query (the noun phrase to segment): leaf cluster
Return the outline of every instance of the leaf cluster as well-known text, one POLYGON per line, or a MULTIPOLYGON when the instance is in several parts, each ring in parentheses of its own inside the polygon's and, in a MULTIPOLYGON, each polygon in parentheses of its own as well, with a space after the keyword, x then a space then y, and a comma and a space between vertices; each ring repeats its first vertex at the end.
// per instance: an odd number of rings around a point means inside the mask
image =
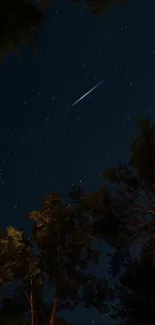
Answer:
POLYGON ((0 16, 0 59, 3 60, 4 56, 10 52, 14 52, 18 54, 20 46, 24 43, 28 44, 32 48, 35 54, 36 46, 36 32, 41 26, 42 21, 45 20, 45 15, 43 11, 36 6, 32 5, 28 2, 24 0, 5 0, 7 1, 2 1, 1 5, 0 16))
MULTIPOLYGON (((36 39, 37 41, 37 33, 40 28, 42 23, 47 20, 47 16, 44 11, 52 4, 52 0, 36 0, 35 5, 32 5, 30 0, 7 0, 1 2, 0 19, 0 60, 2 61, 7 54, 11 52, 18 54, 20 49, 21 45, 26 44, 32 49, 35 55, 37 51, 36 39)), ((90 12, 98 16, 104 14, 108 10, 110 6, 114 4, 115 2, 121 4, 119 5, 124 5, 126 1, 124 0, 97 0, 93 1, 91 0, 87 0, 86 6, 90 12)), ((81 0, 74 0, 72 2, 81 3, 81 0)))

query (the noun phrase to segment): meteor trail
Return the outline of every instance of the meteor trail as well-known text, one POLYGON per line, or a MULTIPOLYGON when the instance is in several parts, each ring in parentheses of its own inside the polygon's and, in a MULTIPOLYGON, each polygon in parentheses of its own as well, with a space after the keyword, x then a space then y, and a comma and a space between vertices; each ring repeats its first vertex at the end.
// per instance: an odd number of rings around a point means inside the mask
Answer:
POLYGON ((105 81, 103 80, 100 82, 90 90, 81 97, 71 105, 71 107, 75 106, 77 103, 87 96, 100 85, 105 81))

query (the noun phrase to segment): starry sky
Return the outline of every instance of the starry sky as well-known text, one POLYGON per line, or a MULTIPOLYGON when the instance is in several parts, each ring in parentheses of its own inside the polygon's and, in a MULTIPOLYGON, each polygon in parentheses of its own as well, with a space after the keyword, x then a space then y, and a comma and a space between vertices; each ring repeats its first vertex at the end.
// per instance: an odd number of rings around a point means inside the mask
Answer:
MULTIPOLYGON (((82 5, 73 4, 68 0, 57 0, 48 11, 48 22, 44 22, 37 36, 38 52, 36 58, 27 47, 21 49, 21 59, 13 55, 7 56, 0 69, 1 106, 0 115, 0 202, 1 216, 0 223, 1 227, 9 225, 23 228, 29 233, 29 224, 27 220, 28 212, 41 207, 43 196, 50 192, 57 192, 65 201, 72 184, 81 184, 85 190, 97 190, 101 183, 100 173, 104 168, 116 165, 119 159, 127 161, 129 157, 129 151, 130 137, 136 134, 136 116, 149 117, 155 123, 155 98, 154 94, 155 76, 155 0, 146 1, 128 0, 124 9, 115 4, 102 18, 96 18, 82 5), (102 80, 105 81, 88 96, 72 107, 73 103, 102 80)), ((92 318, 97 325, 103 324, 103 318, 94 311, 88 315, 88 310, 85 324, 89 324, 92 318)), ((79 312, 72 313, 72 319, 76 325, 80 322, 79 312)), ((112 324, 112 320, 106 319, 106 324, 112 324)))

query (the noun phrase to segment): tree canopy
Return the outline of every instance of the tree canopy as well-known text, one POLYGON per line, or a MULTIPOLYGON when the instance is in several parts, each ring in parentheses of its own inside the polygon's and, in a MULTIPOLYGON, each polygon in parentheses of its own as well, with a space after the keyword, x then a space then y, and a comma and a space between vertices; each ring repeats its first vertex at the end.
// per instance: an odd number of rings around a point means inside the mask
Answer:
POLYGON ((17 295, 12 297, 2 297, 1 301, 3 305, 1 312, 2 317, 12 317, 5 312, 11 307, 16 309, 16 314, 11 316, 20 318, 25 310, 31 317, 32 325, 38 325, 41 305, 42 309, 42 315, 48 315, 48 325, 54 325, 58 321, 56 317, 57 311, 66 308, 73 309, 78 303, 83 303, 85 307, 89 307, 94 306, 100 310, 104 310, 106 306, 104 302, 111 293, 111 291, 106 280, 98 277, 89 272, 89 266, 95 264, 99 263, 99 252, 92 247, 92 242, 93 238, 91 229, 86 218, 82 222, 81 214, 76 214, 70 204, 63 204, 58 195, 52 193, 44 196, 43 209, 40 211, 35 211, 31 212, 29 217, 32 222, 32 239, 25 238, 23 232, 10 227, 4 232, 2 232, 0 239, 1 282, 1 286, 11 285, 15 279, 19 286, 27 299, 27 305, 24 300, 23 306, 24 310, 20 307, 21 301, 17 299, 17 295), (49 292, 54 293, 54 298, 50 305, 45 304, 43 297, 43 287, 46 282, 49 286, 49 292), (44 309, 47 313, 43 313, 44 309))
MULTIPOLYGON (((52 6, 52 0, 36 0, 33 5, 31 0, 7 0, 1 2, 0 19, 0 60, 2 61, 7 54, 11 52, 18 54, 20 50, 21 45, 23 44, 27 45, 32 48, 34 54, 36 54, 37 48, 36 39, 37 33, 41 26, 44 21, 49 19, 47 15, 47 8, 52 6)), ((87 6, 89 11, 96 15, 103 15, 108 8, 113 4, 118 2, 121 5, 125 4, 125 0, 98 0, 94 1, 90 0, 87 0, 86 6, 87 6)), ((80 4, 82 0, 71 0, 75 3, 80 4)))
POLYGON ((127 164, 119 163, 116 168, 105 169, 101 175, 109 181, 109 185, 103 186, 97 191, 86 193, 78 186, 74 186, 69 193, 70 203, 63 203, 57 194, 51 193, 45 195, 42 209, 38 211, 32 211, 29 215, 32 227, 31 239, 26 237, 23 230, 17 230, 10 226, 0 232, 0 283, 1 293, 0 324, 27 325, 41 325, 45 322, 49 325, 66 324, 65 320, 58 317, 57 312, 66 308, 72 310, 81 303, 87 308, 93 306, 101 313, 105 313, 114 318, 120 318, 123 325, 133 324, 144 325, 152 325, 155 319, 154 308, 155 296, 154 292, 155 252, 154 218, 155 182, 154 168, 155 164, 155 128, 148 119, 138 119, 138 125, 140 133, 137 137, 133 137, 131 143, 131 159, 127 164), (93 246, 94 240, 100 238, 103 249, 105 241, 115 250, 109 265, 109 275, 113 277, 113 286, 102 275, 96 276, 91 271, 92 266, 101 263, 100 254, 102 253, 93 246), (136 242, 140 245, 140 252, 137 258, 131 255, 130 246, 136 242), (50 302, 45 301, 44 287, 48 283, 50 302), (14 288, 12 296, 5 290, 9 285, 14 288))
POLYGON ((113 289, 119 303, 115 304, 111 303, 111 316, 116 318, 120 317, 123 324, 136 324, 140 325, 153 324, 155 319, 153 307, 155 299, 154 289, 155 253, 155 221, 154 217, 155 213, 155 126, 147 119, 138 119, 138 126, 140 133, 138 136, 131 139, 131 156, 130 161, 126 164, 119 162, 118 167, 106 169, 100 175, 109 181, 109 186, 104 186, 98 191, 91 193, 83 193, 81 189, 75 188, 69 194, 73 201, 79 204, 82 210, 91 214, 93 235, 101 238, 115 248, 115 252, 112 257, 110 264, 109 272, 112 274, 113 278, 119 277, 120 285, 116 284, 113 289), (134 258, 131 254, 130 248, 134 244, 140 246, 140 252, 138 258, 134 258))

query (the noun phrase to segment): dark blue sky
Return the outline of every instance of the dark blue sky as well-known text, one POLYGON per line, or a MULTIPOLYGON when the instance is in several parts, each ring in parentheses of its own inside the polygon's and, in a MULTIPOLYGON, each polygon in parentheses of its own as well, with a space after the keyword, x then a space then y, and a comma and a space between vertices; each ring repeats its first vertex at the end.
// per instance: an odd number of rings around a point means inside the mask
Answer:
MULTIPOLYGON (((65 200, 72 184, 81 184, 87 190, 97 189, 100 183, 100 172, 106 167, 115 165, 119 159, 127 160, 129 156, 129 149, 130 137, 136 133, 135 116, 149 117, 155 123, 155 0, 145 1, 128 0, 125 8, 121 8, 117 5, 112 7, 103 18, 95 18, 82 6, 74 5, 69 1, 62 1, 56 0, 53 8, 48 11, 49 22, 44 24, 38 35, 38 53, 35 58, 27 47, 21 50, 22 61, 10 54, 0 68, 1 105, 0 116, 0 171, 1 175, 0 190, 1 227, 10 224, 16 227, 22 227, 29 232, 29 225, 27 220, 28 212, 40 208, 43 195, 49 192, 58 192, 65 200), (105 81, 97 89, 67 112, 69 106, 101 80, 105 81)), ((91 313, 87 312, 85 323, 93 319, 91 313)), ((102 324, 102 319, 98 316, 93 316, 98 325, 102 324)), ((74 315, 74 322, 81 320, 79 313, 74 315)))

